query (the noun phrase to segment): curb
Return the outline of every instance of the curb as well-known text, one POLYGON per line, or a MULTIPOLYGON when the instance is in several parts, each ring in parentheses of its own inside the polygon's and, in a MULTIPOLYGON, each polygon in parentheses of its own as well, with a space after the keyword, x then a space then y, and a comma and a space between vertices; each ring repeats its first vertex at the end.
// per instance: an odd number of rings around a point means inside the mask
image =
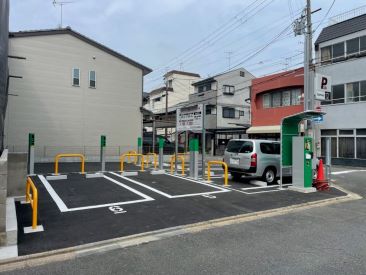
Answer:
POLYGON ((210 229, 236 224, 242 223, 259 219, 277 216, 301 211, 317 207, 320 207, 363 198, 359 195, 338 186, 333 185, 333 187, 347 194, 346 196, 338 197, 327 199, 309 202, 273 209, 221 218, 217 219, 200 222, 192 224, 173 227, 122 237, 66 248, 12 258, 0 260, 0 272, 32 267, 48 264, 49 263, 70 260, 90 255, 147 243, 160 240, 179 235, 196 233, 210 229))

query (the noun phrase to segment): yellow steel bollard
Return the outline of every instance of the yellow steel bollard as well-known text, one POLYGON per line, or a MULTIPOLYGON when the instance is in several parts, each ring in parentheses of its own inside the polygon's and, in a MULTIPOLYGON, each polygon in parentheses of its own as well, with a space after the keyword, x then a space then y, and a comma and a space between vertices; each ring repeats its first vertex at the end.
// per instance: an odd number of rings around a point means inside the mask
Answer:
POLYGON ((59 159, 62 158, 73 157, 77 157, 81 159, 81 173, 84 174, 85 172, 85 159, 84 155, 80 154, 57 154, 55 158, 55 174, 58 175, 59 165, 59 159))
MULTIPOLYGON (((184 176, 185 174, 185 162, 184 157, 180 156, 176 157, 181 160, 182 164, 182 171, 181 175, 184 176)), ((172 156, 170 160, 171 169, 170 167, 171 174, 173 174, 173 164, 174 164, 176 160, 175 156, 172 156)))
POLYGON ((214 164, 223 165, 224 167, 224 185, 227 186, 228 184, 228 167, 226 163, 222 161, 208 161, 207 166, 208 166, 207 171, 207 180, 210 181, 211 179, 211 174, 210 176, 211 170, 211 165, 214 164))

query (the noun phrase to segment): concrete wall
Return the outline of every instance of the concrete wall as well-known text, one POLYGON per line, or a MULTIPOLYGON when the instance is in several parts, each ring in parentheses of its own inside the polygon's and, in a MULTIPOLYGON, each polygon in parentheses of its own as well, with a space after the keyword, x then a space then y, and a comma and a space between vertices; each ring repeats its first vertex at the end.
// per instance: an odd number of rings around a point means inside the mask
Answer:
POLYGON ((12 38, 9 41, 9 54, 17 56, 24 56, 27 60, 9 60, 9 66, 11 74, 20 75, 24 78, 11 81, 9 89, 18 96, 9 97, 5 131, 5 142, 7 146, 15 151, 26 151, 29 131, 35 133, 36 139, 36 160, 40 160, 46 148, 64 148, 63 151, 70 151, 74 152, 73 148, 81 146, 99 146, 100 135, 107 135, 107 146, 122 146, 135 145, 142 131, 142 115, 139 109, 142 103, 142 70, 107 53, 69 34, 50 35, 12 38), (81 73, 79 88, 72 85, 72 68, 79 68, 81 73), (88 81, 89 70, 96 70, 96 89, 89 88, 88 81))
POLYGON ((7 195, 8 197, 19 196, 25 196, 25 186, 27 174, 27 161, 28 153, 8 153, 8 176, 7 195))
POLYGON ((0 157, 0 245, 2 245, 6 243, 6 232, 5 234, 6 228, 6 204, 7 190, 8 168, 8 150, 4 150, 1 156, 0 157))

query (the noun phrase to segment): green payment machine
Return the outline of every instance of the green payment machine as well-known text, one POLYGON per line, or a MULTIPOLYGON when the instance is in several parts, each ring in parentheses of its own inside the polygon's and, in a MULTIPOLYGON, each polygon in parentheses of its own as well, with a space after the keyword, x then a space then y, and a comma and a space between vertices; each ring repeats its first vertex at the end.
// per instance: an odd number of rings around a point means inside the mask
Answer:
POLYGON ((293 136, 292 139, 292 160, 293 162, 292 167, 293 187, 301 189, 313 190, 312 186, 313 176, 312 170, 313 150, 313 145, 312 138, 307 136, 293 136))

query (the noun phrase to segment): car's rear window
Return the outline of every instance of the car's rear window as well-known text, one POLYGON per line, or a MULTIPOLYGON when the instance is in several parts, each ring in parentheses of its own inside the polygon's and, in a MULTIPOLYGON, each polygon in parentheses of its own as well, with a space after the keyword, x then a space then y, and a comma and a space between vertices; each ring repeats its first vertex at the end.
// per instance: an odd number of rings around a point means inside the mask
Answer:
POLYGON ((228 144, 226 150, 227 152, 238 153, 251 153, 253 150, 253 143, 250 141, 231 140, 228 144))
POLYGON ((267 154, 280 154, 280 144, 276 143, 260 143, 260 149, 262 153, 267 154))

